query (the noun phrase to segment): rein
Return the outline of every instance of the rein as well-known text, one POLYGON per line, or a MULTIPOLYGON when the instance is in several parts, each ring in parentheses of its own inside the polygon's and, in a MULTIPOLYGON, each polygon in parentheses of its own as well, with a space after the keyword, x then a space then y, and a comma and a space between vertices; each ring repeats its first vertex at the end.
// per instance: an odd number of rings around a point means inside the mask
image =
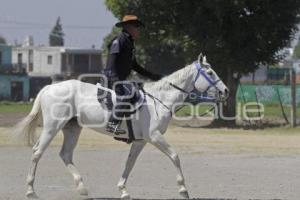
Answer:
POLYGON ((143 91, 145 95, 147 95, 151 98, 153 99, 155 106, 155 110, 158 117, 158 113, 156 107, 156 101, 154 100, 156 100, 160 103, 168 110, 169 110, 171 117, 173 115, 172 110, 159 99, 151 94, 147 92, 142 88, 142 92, 143 91))
MULTIPOLYGON (((215 106, 211 106, 211 108, 207 110, 203 113, 198 116, 201 117, 202 117, 206 115, 210 112, 214 110, 215 110, 215 106)), ((187 105, 182 105, 182 106, 177 109, 176 108, 175 114, 177 112, 186 106, 187 105)))
POLYGON ((209 83, 210 84, 206 90, 198 95, 192 92, 189 92, 185 90, 170 82, 169 83, 168 81, 169 85, 182 92, 189 95, 195 95, 196 98, 200 101, 215 101, 215 98, 212 98, 204 95, 208 93, 207 92, 211 87, 215 87, 216 89, 216 90, 220 91, 219 88, 216 87, 217 83, 221 81, 220 79, 219 79, 215 81, 211 80, 207 75, 202 68, 200 63, 199 61, 197 62, 195 61, 194 63, 198 71, 194 81, 194 90, 196 89, 196 85, 195 87, 196 82, 200 76, 201 74, 209 83))
MULTIPOLYGON (((214 87, 219 91, 220 91, 217 86, 216 86, 219 81, 222 81, 219 79, 215 81, 214 81, 210 79, 202 68, 200 63, 199 61, 197 62, 195 61, 194 63, 197 69, 197 74, 194 81, 194 89, 196 89, 196 85, 195 87, 196 82, 201 75, 208 81, 210 85, 209 86, 204 92, 199 95, 196 94, 192 92, 189 92, 185 90, 170 82, 168 82, 169 85, 183 93, 190 95, 192 94, 195 95, 198 100, 203 101, 211 101, 213 102, 217 99, 203 95, 206 94, 208 90, 212 87, 214 87)), ((143 91, 144 93, 154 100, 155 105, 155 109, 156 107, 156 100, 164 106, 170 113, 172 117, 172 114, 173 116, 172 109, 170 108, 166 105, 158 98, 149 93, 144 90, 143 91)), ((206 114, 214 109, 214 105, 213 107, 208 110, 208 111, 201 115, 202 116, 206 115, 206 114)), ((184 107, 183 105, 182 107, 181 107, 175 111, 175 113, 184 107)), ((158 113, 156 109, 156 113, 158 116, 158 113)))

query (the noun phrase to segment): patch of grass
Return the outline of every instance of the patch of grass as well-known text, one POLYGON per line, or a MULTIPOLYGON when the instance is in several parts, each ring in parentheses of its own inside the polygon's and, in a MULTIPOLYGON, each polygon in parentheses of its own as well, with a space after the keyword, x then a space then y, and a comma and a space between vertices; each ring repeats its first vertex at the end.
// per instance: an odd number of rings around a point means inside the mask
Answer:
MULTIPOLYGON (((176 116, 185 116, 198 115, 198 116, 207 112, 212 107, 209 105, 203 105, 199 104, 198 106, 186 106, 177 112, 176 111, 176 116)), ((265 117, 283 118, 282 112, 281 108, 279 104, 265 104, 264 107, 264 111, 263 113, 265 117)), ((287 117, 289 118, 290 116, 290 106, 283 106, 284 111, 287 117)), ((299 117, 300 115, 300 106, 297 106, 297 113, 299 117)), ((249 113, 249 116, 258 116, 258 113, 249 113)), ((239 105, 242 113, 243 113, 243 104, 241 104, 239 105)), ((254 109, 258 108, 255 106, 249 106, 248 108, 254 109)), ((237 110, 238 112, 238 108, 237 106, 237 110)), ((211 111, 212 113, 214 112, 212 111, 211 111)))
MULTIPOLYGON (((198 106, 186 106, 181 109, 177 112, 176 111, 176 116, 188 116, 195 115, 199 116, 207 112, 211 109, 212 106, 206 105, 200 105, 198 106)), ((212 112, 213 114, 213 111, 212 112)))
MULTIPOLYGON (((272 104, 265 104, 264 107, 264 112, 265 116, 273 116, 282 117, 282 112, 281 108, 279 104, 278 105, 272 104)), ((290 110, 290 106, 283 106, 284 111, 287 116, 289 116, 290 110)))
POLYGON ((0 102, 0 113, 25 113, 30 112, 30 111, 32 108, 32 104, 26 103, 18 103, 5 101, 1 101, 3 102, 0 102))
MULTIPOLYGON (((5 101, 0 101, 0 113, 29 113, 32 108, 32 103, 20 103, 5 101)), ((200 104, 196 106, 186 106, 181 109, 177 112, 176 111, 176 116, 180 117, 191 116, 191 115, 195 116, 199 116, 206 113, 210 110, 212 106, 210 105, 204 104, 200 104)), ((282 112, 279 104, 265 104, 264 107, 264 119, 272 118, 283 119, 282 112)), ((287 117, 290 118, 290 106, 284 106, 284 110, 287 117)), ((300 106, 297 106, 297 113, 298 119, 300 116, 300 106)), ((249 113, 249 116, 258 116, 257 113, 249 113)), ((204 117, 210 117, 209 113, 204 117)), ((244 105, 240 105, 241 109, 244 105)), ((212 114, 215 111, 211 111, 212 114)), ((252 106, 251 108, 255 107, 252 106)))

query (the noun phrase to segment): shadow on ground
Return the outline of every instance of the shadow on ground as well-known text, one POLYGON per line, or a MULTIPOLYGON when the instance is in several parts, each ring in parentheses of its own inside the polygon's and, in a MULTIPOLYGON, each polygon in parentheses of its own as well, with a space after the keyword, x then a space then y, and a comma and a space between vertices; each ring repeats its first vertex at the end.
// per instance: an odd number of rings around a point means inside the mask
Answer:
POLYGON ((249 130, 263 130, 269 128, 276 128, 285 127, 286 125, 287 124, 279 123, 271 123, 267 122, 255 123, 254 122, 250 124, 240 124, 231 126, 227 124, 225 125, 217 125, 213 124, 203 125, 195 125, 187 123, 179 125, 177 125, 178 127, 187 128, 196 128, 194 129, 203 128, 209 129, 224 128, 238 129, 249 130))
MULTIPOLYGON (((193 198, 190 200, 238 200, 236 199, 230 199, 214 198, 193 198)), ((87 199, 83 199, 86 200, 120 200, 120 198, 89 198, 87 199)), ((137 199, 133 198, 133 200, 184 200, 182 199, 137 199)))
MULTIPOLYGON (((232 199, 216 198, 192 198, 189 200, 239 200, 237 199, 232 199)), ((87 199, 83 199, 86 200, 120 200, 120 198, 89 198, 87 199)), ((133 200, 185 200, 183 199, 137 199, 133 198, 133 200)), ((272 200, 281 200, 279 199, 269 199, 272 200)), ((260 199, 256 199, 254 200, 259 200, 260 199)), ((251 200, 250 198, 249 200, 251 200)), ((253 200, 255 199, 251 199, 253 200)))

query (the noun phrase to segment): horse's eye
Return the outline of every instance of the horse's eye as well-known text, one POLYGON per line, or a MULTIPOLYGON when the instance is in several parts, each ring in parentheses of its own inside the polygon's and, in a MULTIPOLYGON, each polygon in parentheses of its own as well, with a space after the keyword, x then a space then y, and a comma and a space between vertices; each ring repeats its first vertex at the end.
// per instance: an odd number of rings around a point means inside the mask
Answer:
POLYGON ((207 74, 210 76, 214 75, 212 74, 214 73, 210 70, 207 70, 207 74))

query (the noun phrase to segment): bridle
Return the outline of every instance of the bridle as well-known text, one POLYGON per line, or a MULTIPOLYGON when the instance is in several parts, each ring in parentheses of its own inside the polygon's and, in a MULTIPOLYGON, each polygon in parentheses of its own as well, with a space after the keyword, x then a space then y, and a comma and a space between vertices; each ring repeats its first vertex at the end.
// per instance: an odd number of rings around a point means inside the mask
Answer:
POLYGON ((196 66, 197 70, 197 74, 193 82, 194 87, 192 91, 191 90, 190 92, 183 89, 170 82, 169 81, 170 86, 171 86, 180 91, 190 96, 194 96, 196 100, 198 100, 204 102, 215 102, 216 100, 216 99, 212 97, 208 97, 207 94, 208 90, 213 87, 218 91, 220 92, 221 90, 217 87, 217 83, 221 81, 220 79, 214 80, 213 80, 208 76, 207 75, 205 70, 203 70, 203 68, 200 63, 199 60, 197 61, 195 61, 194 64, 196 66), (197 81, 201 75, 202 75, 209 84, 209 85, 205 91, 197 94, 193 92, 195 89, 197 92, 196 83, 197 81))
MULTIPOLYGON (((170 82, 169 83, 168 81, 169 85, 185 94, 195 96, 195 99, 204 102, 216 102, 216 98, 206 96, 209 89, 213 87, 218 91, 220 92, 221 90, 217 87, 217 83, 221 81, 220 79, 214 80, 212 80, 209 76, 208 77, 206 72, 201 65, 199 60, 197 61, 195 61, 194 64, 195 65, 197 69, 197 73, 195 78, 193 82, 194 87, 193 90, 189 92, 170 82), (196 87, 196 83, 200 76, 203 76, 205 79, 209 84, 209 85, 205 91, 197 94, 192 91, 197 90, 198 91, 196 87)), ((172 109, 170 108, 166 105, 159 99, 151 94, 143 90, 143 92, 155 101, 156 100, 160 103, 166 108, 170 111, 172 117, 172 109)), ((181 107, 174 112, 176 112, 185 106, 183 106, 181 107)))

